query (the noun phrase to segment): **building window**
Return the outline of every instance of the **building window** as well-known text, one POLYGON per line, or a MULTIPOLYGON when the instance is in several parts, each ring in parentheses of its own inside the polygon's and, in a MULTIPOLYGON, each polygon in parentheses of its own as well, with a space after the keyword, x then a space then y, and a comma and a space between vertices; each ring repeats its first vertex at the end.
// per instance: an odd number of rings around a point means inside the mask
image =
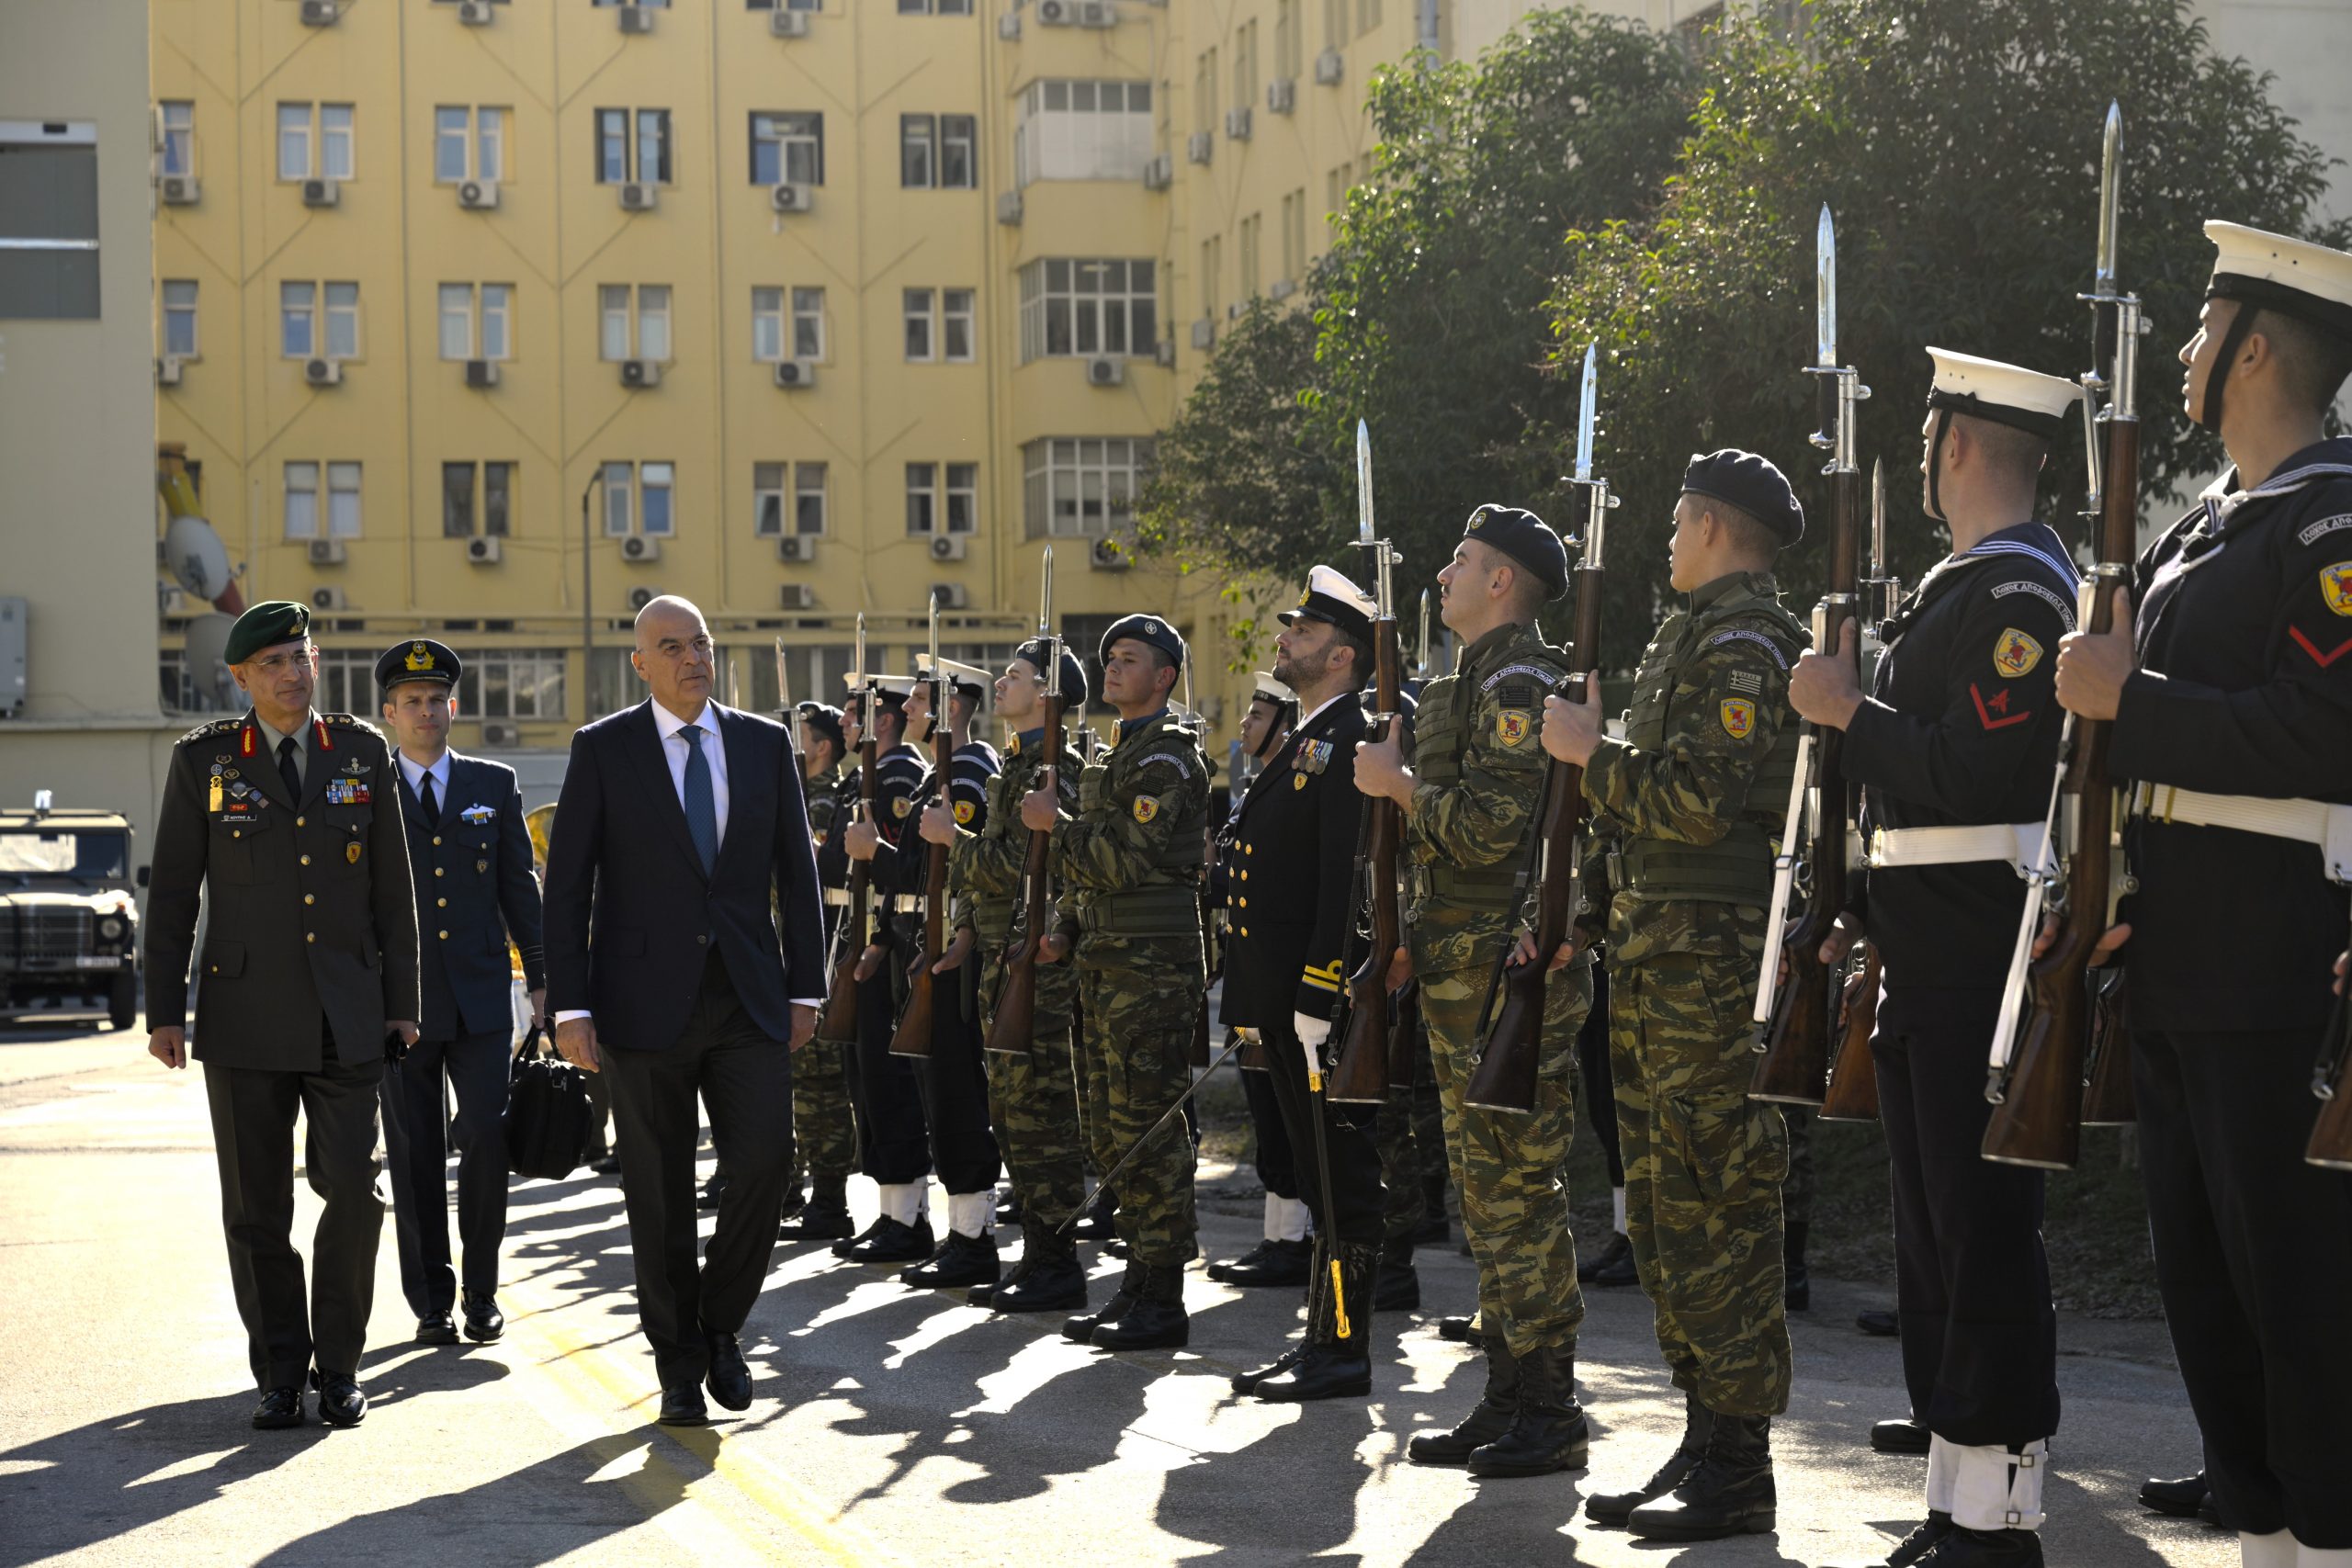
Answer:
POLYGON ((970 362, 974 357, 974 290, 910 288, 902 292, 905 356, 909 362, 970 362))
POLYGON ((1303 278, 1306 260, 1305 189, 1301 187, 1282 197, 1282 265, 1281 277, 1295 284, 1303 278))
POLYGON ((925 462, 906 464, 906 528, 910 536, 930 536, 943 529, 950 535, 969 535, 977 529, 978 464, 967 463, 936 464, 925 462), (943 468, 944 476, 944 492, 941 484, 943 468))
POLYGON ((359 353, 358 286, 356 282, 329 282, 324 284, 288 281, 280 285, 281 354, 288 358, 308 358, 317 355, 332 359, 355 359, 359 353), (319 303, 322 294, 324 302, 322 313, 319 303))
POLYGON ((297 103, 282 103, 277 106, 277 151, 278 178, 284 182, 321 177, 347 181, 353 175, 353 108, 351 105, 297 103))
POLYGON ((1299 10, 1302 0, 1277 0, 1276 7, 1274 74, 1278 78, 1295 79, 1300 74, 1302 48, 1299 10))
POLYGON ((193 173, 193 103, 189 101, 162 101, 159 105, 162 173, 168 175, 186 175, 193 173))
POLYGON ((786 532, 787 473, 790 480, 789 532, 797 536, 823 535, 826 523, 827 464, 806 461, 796 464, 776 462, 754 464, 754 533, 759 537, 779 537, 786 532))
POLYGON ((100 317, 96 130, 94 122, 0 121, 0 319, 96 320, 100 317))
POLYGON ((560 718, 563 715, 566 652, 560 649, 482 649, 466 654, 458 694, 459 712, 472 718, 503 720, 560 718))
POLYGON ((752 11, 789 10, 815 13, 820 10, 820 0, 745 0, 745 9, 752 11))
POLYGON ((371 713, 382 700, 374 678, 375 653, 366 649, 320 649, 317 654, 318 671, 315 707, 322 712, 371 713))
POLYGON ((1383 18, 1382 0, 1358 0, 1358 35, 1371 32, 1381 25, 1383 18))
POLYGON ((934 344, 934 291, 928 288, 909 288, 902 291, 905 357, 910 362, 930 362, 937 358, 934 344))
POLYGON ((515 464, 504 461, 492 461, 483 463, 482 515, 483 534, 492 536, 505 536, 510 533, 515 464))
POLYGON ((1149 260, 1045 258, 1020 269, 1022 362, 1026 363, 1041 357, 1148 354, 1157 343, 1156 264, 1149 260))
POLYGON ((1238 298, 1254 298, 1261 292, 1261 243, 1262 214, 1252 213, 1240 220, 1238 235, 1238 298))
POLYGON ((669 0, 593 0, 594 8, 612 8, 626 5, 641 5, 650 8, 667 8, 669 0))
POLYGON ((444 535, 448 537, 472 537, 476 532, 477 516, 482 536, 505 536, 510 531, 514 464, 494 460, 478 465, 470 462, 443 463, 444 535), (481 485, 477 505, 476 474, 479 467, 481 485))
POLYGON ((636 465, 624 462, 605 464, 603 491, 606 536, 617 537, 638 533, 649 536, 669 536, 674 535, 674 464, 650 461, 636 465))
POLYGON ((1213 47, 1196 57, 1193 105, 1193 130, 1199 133, 1213 133, 1216 126, 1217 102, 1219 89, 1217 52, 1213 47))
POLYGON ((1349 0, 1324 0, 1325 42, 1327 48, 1338 49, 1349 41, 1349 0))
POLYGON ((793 288, 791 291, 791 337, 793 358, 821 363, 826 357, 825 290, 820 288, 793 288))
POLYGON ((935 185, 936 144, 936 116, 927 114, 901 115, 901 188, 931 188, 935 185))
POLYGON ((668 184, 673 178, 670 111, 663 109, 639 109, 604 108, 596 111, 596 183, 615 184, 634 181, 668 184))
POLYGON ((452 184, 472 179, 496 182, 503 178, 504 146, 507 112, 503 107, 442 106, 435 110, 435 178, 437 183, 452 184))
POLYGON ((1132 525, 1136 493, 1152 456, 1153 445, 1148 439, 1108 438, 1057 438, 1032 442, 1024 446, 1024 525, 1026 536, 1104 536, 1132 525))
POLYGON ((161 284, 163 354, 183 359, 193 359, 199 355, 198 321, 198 283, 193 280, 164 280, 161 284))
POLYGON ((1234 94, 1233 107, 1238 109, 1249 109, 1256 104, 1259 85, 1257 36, 1257 22, 1253 19, 1235 30, 1233 49, 1234 94))
POLYGON ((905 15, 967 16, 972 15, 972 0, 897 0, 897 12, 905 15))
POLYGON ((976 188, 977 180, 977 121, 972 115, 901 115, 901 184, 904 188, 976 188))
POLYGON ((940 118, 941 151, 940 166, 940 187, 949 189, 977 189, 977 118, 969 115, 943 115, 940 118))
POLYGON ((1022 186, 1041 180, 1138 180, 1154 152, 1155 133, 1149 82, 1048 80, 1033 83, 1021 96, 1014 138, 1016 177, 1022 186))
POLYGON ((355 462, 288 461, 284 466, 284 536, 290 540, 305 540, 322 537, 346 539, 358 537, 361 531, 361 464, 355 462), (327 488, 322 533, 320 492, 322 467, 327 488))
POLYGON ((475 533, 475 491, 476 465, 469 462, 449 463, 442 464, 443 486, 444 535, 448 537, 470 538, 475 533))
POLYGON ((464 361, 477 358, 502 361, 511 358, 512 286, 501 284, 444 284, 439 286, 439 355, 446 361, 464 361))
POLYGON ((756 185, 801 184, 815 186, 824 184, 823 117, 819 113, 787 112, 754 112, 750 118, 751 151, 751 181, 756 185))
POLYGON ((762 364, 784 360, 785 324, 784 288, 776 287, 753 287, 752 291, 752 321, 754 359, 762 364))
POLYGON ((606 361, 639 359, 667 362, 671 356, 670 306, 671 290, 668 286, 640 285, 605 285, 600 287, 600 356, 606 361))
POLYGON ((953 363, 968 363, 975 359, 975 291, 968 289, 946 289, 942 291, 942 359, 953 363))
POLYGON ((1222 262, 1222 235, 1214 235, 1201 243, 1200 280, 1203 316, 1213 321, 1218 313, 1222 262))

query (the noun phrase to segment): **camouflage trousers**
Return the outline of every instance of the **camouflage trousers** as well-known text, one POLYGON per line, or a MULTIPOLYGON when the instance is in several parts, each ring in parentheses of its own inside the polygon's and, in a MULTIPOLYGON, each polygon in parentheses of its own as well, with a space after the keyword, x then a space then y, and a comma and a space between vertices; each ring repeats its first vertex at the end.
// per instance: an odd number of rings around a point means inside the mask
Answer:
MULTIPOLYGON (((1078 962, 1081 1031, 1077 1064, 1082 1128, 1098 1168, 1106 1174, 1189 1089, 1194 1020, 1206 983, 1198 937, 1112 937, 1090 932, 1082 939, 1078 962)), ((1114 1187, 1117 1230, 1136 1262, 1177 1268, 1197 1255, 1193 1187, 1194 1152, 1182 1117, 1171 1118, 1127 1166, 1114 1187)))
POLYGON ((795 1055, 792 1065, 792 1119, 797 1161, 790 1186, 796 1188, 812 1181, 820 1190, 838 1190, 856 1167, 856 1137, 844 1060, 844 1044, 818 1038, 795 1055))
POLYGON ((1785 1225, 1809 1225, 1814 1211, 1815 1165, 1811 1143, 1817 1112, 1814 1108, 1783 1104, 1781 1108, 1788 1136, 1788 1171, 1782 1184, 1781 1203, 1785 1225))
MULTIPOLYGON (((1075 964, 1069 962, 1039 968, 1033 1048, 1029 1054, 984 1052, 990 1115, 1010 1179, 1025 1211, 1052 1227, 1064 1224, 1084 1201, 1084 1146, 1080 1131, 1072 1048, 1072 1005, 1079 984, 1075 964)), ((984 978, 984 996, 1001 995, 1004 968, 993 961, 984 978)))
POLYGON ((1479 1322, 1490 1330, 1499 1328, 1514 1357, 1555 1348, 1573 1350, 1585 1309, 1577 1280, 1564 1168, 1575 1129, 1574 1093, 1577 1035, 1590 1000, 1589 966, 1579 964, 1549 977, 1536 1107, 1529 1114, 1492 1111, 1464 1105, 1464 1095, 1482 1044, 1477 1033, 1490 971, 1484 965, 1420 975, 1422 1009, 1441 1102, 1450 1168, 1460 1199, 1464 1227, 1477 1266, 1479 1322))
POLYGON ((1746 1095, 1755 1062, 1749 1045, 1756 961, 1681 953, 1659 963, 1623 966, 1611 973, 1611 1059, 1627 1196, 1628 1230, 1640 1280, 1655 1307, 1657 1337, 1676 1384, 1719 1415, 1774 1416, 1786 1409, 1793 1361, 1783 1306, 1781 1184, 1788 1171, 1788 1137, 1779 1109, 1746 1095))

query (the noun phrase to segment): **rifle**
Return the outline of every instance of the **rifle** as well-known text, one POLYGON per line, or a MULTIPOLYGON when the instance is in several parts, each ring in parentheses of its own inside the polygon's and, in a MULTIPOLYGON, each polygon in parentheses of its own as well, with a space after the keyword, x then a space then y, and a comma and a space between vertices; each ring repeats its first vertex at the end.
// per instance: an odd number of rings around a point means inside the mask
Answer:
MULTIPOLYGON (((1984 1157, 1999 1163, 2055 1169, 2072 1168, 2079 1155, 2086 1052, 2092 1028, 2089 956, 2112 918, 2111 863, 2115 798, 2108 770, 2109 723, 2068 714, 2062 728, 2041 852, 2032 871, 1991 1049, 1985 1098, 1995 1107, 1981 1147, 1984 1157), (2045 911, 2061 921, 2054 941, 2038 960, 2031 949, 2045 911)), ((2107 633, 2135 553, 2139 429, 2135 389, 2138 340, 2143 330, 2140 299, 2117 288, 2116 253, 2122 130, 2120 109, 2111 103, 2105 126, 2095 289, 2079 297, 2094 313, 2094 367, 2083 376, 2088 485, 2086 516, 2096 516, 2095 563, 2081 583, 2077 621, 2088 635, 2107 633), (2100 470, 2097 425, 2107 423, 2106 469, 2100 470), (2109 396, 2106 409, 2094 412, 2102 389, 2109 396)))
MULTIPOLYGON (((1392 1086, 1409 1086, 1418 1076, 1421 1033, 1419 997, 1420 983, 1418 976, 1409 976, 1393 998, 1394 1021, 1390 1035, 1388 1077, 1392 1086)), ((1431 669, 1430 648, 1430 592, 1424 588, 1419 604, 1416 676, 1425 686, 1431 669)))
MULTIPOLYGON (((1382 1103, 1392 1089, 1394 1015, 1385 976, 1402 939, 1397 891, 1402 816, 1394 801, 1365 795, 1360 805, 1357 865, 1359 880, 1369 885, 1370 921, 1368 948, 1348 981, 1339 1051, 1324 1091, 1330 1101, 1343 1103, 1382 1103)), ((1377 741, 1400 734, 1401 659, 1392 589, 1392 570, 1402 558, 1386 539, 1376 537, 1368 425, 1360 418, 1357 429, 1359 535, 1354 546, 1368 552, 1375 585, 1374 658, 1375 710, 1367 739, 1377 741)), ((1351 902, 1351 925, 1358 905, 1351 902)))
MULTIPOLYGON (((1827 1093, 1830 1024, 1837 1012, 1839 978, 1818 956, 1845 900, 1847 874, 1847 792, 1841 767, 1843 732, 1833 727, 1804 725, 1798 774, 1779 856, 1753 1016, 1758 1061, 1748 1092, 1754 1100, 1818 1106, 1827 1093), (1793 894, 1803 897, 1804 911, 1792 922, 1782 922, 1793 894)), ((1860 478, 1856 455, 1856 406, 1870 395, 1856 368, 1838 364, 1835 227, 1831 210, 1825 203, 1817 224, 1816 358, 1804 371, 1817 377, 1822 429, 1809 439, 1832 456, 1821 472, 1831 479, 1832 517, 1827 592, 1813 611, 1815 649, 1833 656, 1846 623, 1855 617, 1860 570, 1860 478)))
MULTIPOLYGON (((1196 902, 1205 967, 1205 982, 1195 1010, 1193 1035, 1188 1053, 1188 1067, 1205 1067, 1211 1065, 1211 1023, 1207 994, 1222 976, 1222 947, 1217 942, 1209 894, 1210 872, 1216 858, 1215 828, 1204 818, 1204 863, 1196 891, 1196 902)), ((1184 724, 1198 744, 1204 737, 1205 726, 1193 701, 1189 649, 1182 663, 1184 724)))
MULTIPOLYGON (((829 987, 819 1032, 829 1040, 848 1042, 856 1040, 858 1004, 856 969, 871 939, 870 908, 871 862, 851 860, 847 908, 836 930, 829 987)), ((866 664, 865 617, 857 615, 851 684, 860 694, 860 797, 856 820, 872 821, 875 815, 878 748, 875 737, 875 686, 866 664)))
MULTIPOLYGON (((1027 1055, 1035 1050, 1035 1014, 1040 963, 1058 963, 1068 955, 1067 944, 1053 953, 1055 934, 1046 929, 1050 900, 1050 829, 1031 830, 1023 874, 1022 933, 1005 954, 1003 980, 985 1043, 987 1051, 1027 1055)), ((1042 777, 1057 789, 1062 750, 1061 638, 1052 631, 1053 546, 1044 549, 1038 637, 1046 646, 1042 777)))
MULTIPOLYGON (((1869 1045, 1874 1028, 1881 967, 1877 953, 1872 949, 1864 953, 1859 976, 1849 984, 1841 985, 1840 1042, 1819 1114, 1823 1120, 1868 1122, 1878 1120, 1875 1061, 1869 1045)), ((1883 652, 1884 626, 1894 615, 1900 599, 1900 582, 1889 573, 1885 539, 1885 494, 1883 459, 1873 464, 1871 535, 1871 575, 1863 581, 1865 617, 1861 641, 1865 651, 1875 645, 1883 652)))
MULTIPOLYGON (((921 952, 909 971, 910 991, 888 1050, 894 1055, 926 1057, 932 1054, 935 987, 933 967, 944 950, 948 846, 926 842, 923 942, 921 952)), ((932 750, 932 790, 925 805, 946 802, 954 748, 950 720, 951 689, 939 658, 939 595, 932 594, 929 619, 932 750)))
POLYGON ((2343 981, 2345 991, 2336 998, 2315 1067, 2311 1089, 2323 1102, 2305 1153, 2306 1163, 2325 1168, 2352 1171, 2352 1082, 2347 1082, 2346 1064, 2352 1064, 2352 973, 2343 981))

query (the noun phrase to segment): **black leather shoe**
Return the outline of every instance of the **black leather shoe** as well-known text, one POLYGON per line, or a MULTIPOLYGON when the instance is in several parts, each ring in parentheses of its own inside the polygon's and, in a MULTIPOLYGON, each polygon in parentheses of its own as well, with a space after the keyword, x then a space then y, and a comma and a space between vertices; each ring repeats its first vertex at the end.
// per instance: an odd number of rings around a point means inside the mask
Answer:
POLYGON ((708 1178, 700 1190, 696 1203, 697 1210, 707 1212, 718 1209, 723 1193, 729 1183, 728 1174, 722 1169, 718 1169, 708 1178))
POLYGON ((2195 1517, 2208 1498, 2209 1489, 2204 1472, 2200 1471, 2192 1476, 2176 1479, 2151 1478, 2143 1482, 2138 1492, 2138 1498, 2146 1507, 2164 1515, 2181 1517, 2195 1517))
POLYGON ((1139 1274, 1135 1303, 1115 1319, 1096 1324, 1090 1336, 1090 1342, 1100 1349, 1117 1351, 1182 1348, 1189 1342, 1189 1319, 1182 1300, 1182 1266, 1137 1264, 1139 1274))
POLYGON ((1111 1299, 1098 1311, 1073 1315, 1065 1321, 1062 1331, 1065 1337, 1080 1344, 1090 1344, 1094 1328, 1104 1324, 1114 1322, 1135 1305, 1138 1296, 1143 1271, 1142 1266, 1130 1260, 1119 1285, 1111 1299))
POLYGON ((864 1264, 896 1264, 916 1262, 927 1258, 934 1248, 933 1237, 927 1216, 912 1226, 885 1216, 860 1239, 852 1245, 845 1255, 853 1262, 864 1264))
POLYGON ((305 1425, 306 1417, 301 1391, 298 1388, 281 1386, 266 1391, 254 1408, 251 1419, 252 1427, 261 1429, 288 1428, 305 1425))
POLYGON ((1899 1315, 1892 1309, 1868 1309, 1857 1314, 1856 1327, 1862 1333, 1870 1337, 1899 1337, 1899 1315))
POLYGON ((829 1249, 834 1257, 847 1258, 854 1247, 871 1237, 879 1228, 884 1222, 878 1217, 863 1230, 857 1231, 852 1235, 836 1239, 829 1249))
POLYGON ((698 1427, 707 1424, 707 1410, 700 1389, 693 1384, 663 1389, 657 1420, 660 1425, 673 1427, 698 1427))
POLYGON ((1635 1536, 1666 1540, 1712 1540, 1744 1533, 1770 1533, 1776 1526, 1776 1492, 1769 1446, 1770 1417, 1734 1416, 1713 1412, 1713 1427, 1704 1453, 1696 1467, 1669 1493, 1633 1509, 1627 1527, 1635 1536))
POLYGON ((1804 1223, 1790 1223, 1784 1226, 1784 1308, 1790 1311, 1808 1310, 1810 1303, 1809 1271, 1806 1261, 1806 1246, 1809 1225, 1804 1223))
POLYGON ((1115 1235, 1102 1242, 1102 1249, 1105 1256, 1125 1261, 1131 1257, 1128 1242, 1115 1235))
POLYGON ((1488 1374, 1481 1397, 1464 1419, 1449 1431, 1415 1435, 1408 1444, 1408 1457, 1412 1462, 1431 1465, 1463 1465, 1472 1453, 1508 1432, 1516 1416, 1521 1381, 1521 1367, 1499 1337, 1485 1342, 1488 1374))
POLYGON ((593 1158, 588 1164, 588 1168, 593 1173, 600 1175, 617 1175, 621 1168, 617 1155, 608 1154, 593 1158))
POLYGON ((478 1343, 494 1342, 502 1337, 505 1321, 492 1295, 468 1292, 463 1295, 464 1332, 469 1339, 478 1343))
POLYGON ((1609 1287, 1638 1284, 1638 1276, 1629 1238, 1621 1233, 1613 1233, 1608 1245, 1591 1258, 1577 1264, 1577 1279, 1581 1283, 1609 1287))
POLYGON ((1360 1348, 1352 1350, 1341 1346, 1317 1344, 1306 1347, 1304 1355, 1293 1368, 1260 1382, 1251 1392, 1258 1400, 1278 1403, 1303 1403, 1338 1398, 1365 1398, 1371 1393, 1372 1371, 1368 1342, 1359 1337, 1360 1348))
POLYGON ((847 1242, 858 1234, 845 1204, 838 1199, 820 1194, 810 1198, 797 1213, 782 1219, 778 1233, 778 1240, 808 1242, 847 1242))
POLYGON ((442 1346, 458 1344, 458 1334, 453 1315, 447 1309, 442 1309, 419 1316, 413 1341, 420 1344, 442 1346))
POLYGON ((1564 1347, 1549 1347, 1521 1359, 1521 1388, 1512 1423, 1499 1437, 1470 1452, 1465 1463, 1471 1474, 1491 1478, 1533 1476, 1585 1468, 1591 1436, 1589 1423, 1574 1394, 1574 1353, 1564 1347))
POLYGON ((1896 1568, 2042 1568, 2044 1557, 2038 1531, 2019 1529, 1977 1530, 1953 1524, 1918 1557, 1907 1559, 1896 1568))
POLYGON ((1442 1339, 1458 1343, 1474 1344, 1479 1341, 1476 1314, 1461 1315, 1448 1314, 1438 1319, 1438 1332, 1442 1339))
POLYGON ((363 1420, 368 1408, 368 1399, 351 1374, 316 1370, 312 1372, 312 1383, 317 1392, 318 1415, 322 1422, 334 1427, 354 1427, 363 1420))
POLYGON ((736 1334, 711 1332, 707 1334, 709 1365, 706 1383, 712 1398, 729 1411, 741 1411, 748 1407, 752 1395, 752 1378, 736 1334))
MULTIPOLYGON (((1313 1266, 1317 1287, 1312 1294, 1304 1353, 1293 1366, 1259 1381, 1250 1393, 1268 1402, 1302 1403, 1335 1398, 1364 1398, 1371 1393, 1370 1321, 1365 1303, 1378 1302, 1385 1261, 1380 1249, 1344 1242, 1336 1247, 1340 1290, 1335 1297, 1329 1283, 1333 1251, 1318 1242, 1313 1266)), ((1398 1244, 1409 1260, 1410 1243, 1398 1244)))
POLYGON ((1876 1451, 1894 1455, 1924 1456, 1929 1452, 1931 1434, 1922 1422, 1908 1417, 1884 1420, 1874 1423, 1870 1431, 1870 1447, 1876 1451))
POLYGON ((1077 1260, 1074 1243, 1068 1235, 1058 1235, 1040 1218, 1029 1217, 1023 1221, 1023 1239, 1022 1256, 1001 1282, 986 1289, 985 1300, 978 1299, 983 1287, 977 1287, 967 1297, 973 1304, 985 1304, 997 1313, 1013 1314, 1082 1309, 1087 1305, 1087 1275, 1077 1260))
POLYGON ((1905 1538, 1893 1548, 1883 1561, 1886 1568, 1911 1568, 1928 1555, 1955 1528, 1950 1513, 1940 1510, 1931 1510, 1927 1520, 1908 1533, 1905 1538))
POLYGON ((992 1236, 968 1236, 951 1230, 930 1258, 900 1271, 900 1282, 918 1289, 957 1288, 995 1284, 1001 1278, 1001 1261, 992 1236))
POLYGON ((1210 1263, 1204 1271, 1210 1280, 1242 1287, 1300 1287, 1308 1280, 1311 1248, 1309 1241, 1262 1240, 1239 1257, 1210 1263))
POLYGON ((1712 1434, 1714 1417, 1693 1394, 1686 1392, 1686 1427, 1678 1446, 1648 1481, 1633 1492, 1616 1494, 1595 1494, 1586 1499, 1586 1517, 1598 1523, 1623 1527, 1635 1508, 1672 1491, 1699 1465, 1712 1434))

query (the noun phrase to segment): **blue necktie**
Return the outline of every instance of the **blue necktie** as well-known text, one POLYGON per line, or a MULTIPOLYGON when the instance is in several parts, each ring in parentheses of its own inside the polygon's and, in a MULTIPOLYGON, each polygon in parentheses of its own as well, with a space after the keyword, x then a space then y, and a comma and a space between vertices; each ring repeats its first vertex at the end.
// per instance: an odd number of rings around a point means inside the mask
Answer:
POLYGON ((719 840, 710 766, 701 745, 706 732, 697 725, 685 727, 681 732, 690 747, 684 772, 684 809, 690 832, 707 876, 715 868, 719 840))

